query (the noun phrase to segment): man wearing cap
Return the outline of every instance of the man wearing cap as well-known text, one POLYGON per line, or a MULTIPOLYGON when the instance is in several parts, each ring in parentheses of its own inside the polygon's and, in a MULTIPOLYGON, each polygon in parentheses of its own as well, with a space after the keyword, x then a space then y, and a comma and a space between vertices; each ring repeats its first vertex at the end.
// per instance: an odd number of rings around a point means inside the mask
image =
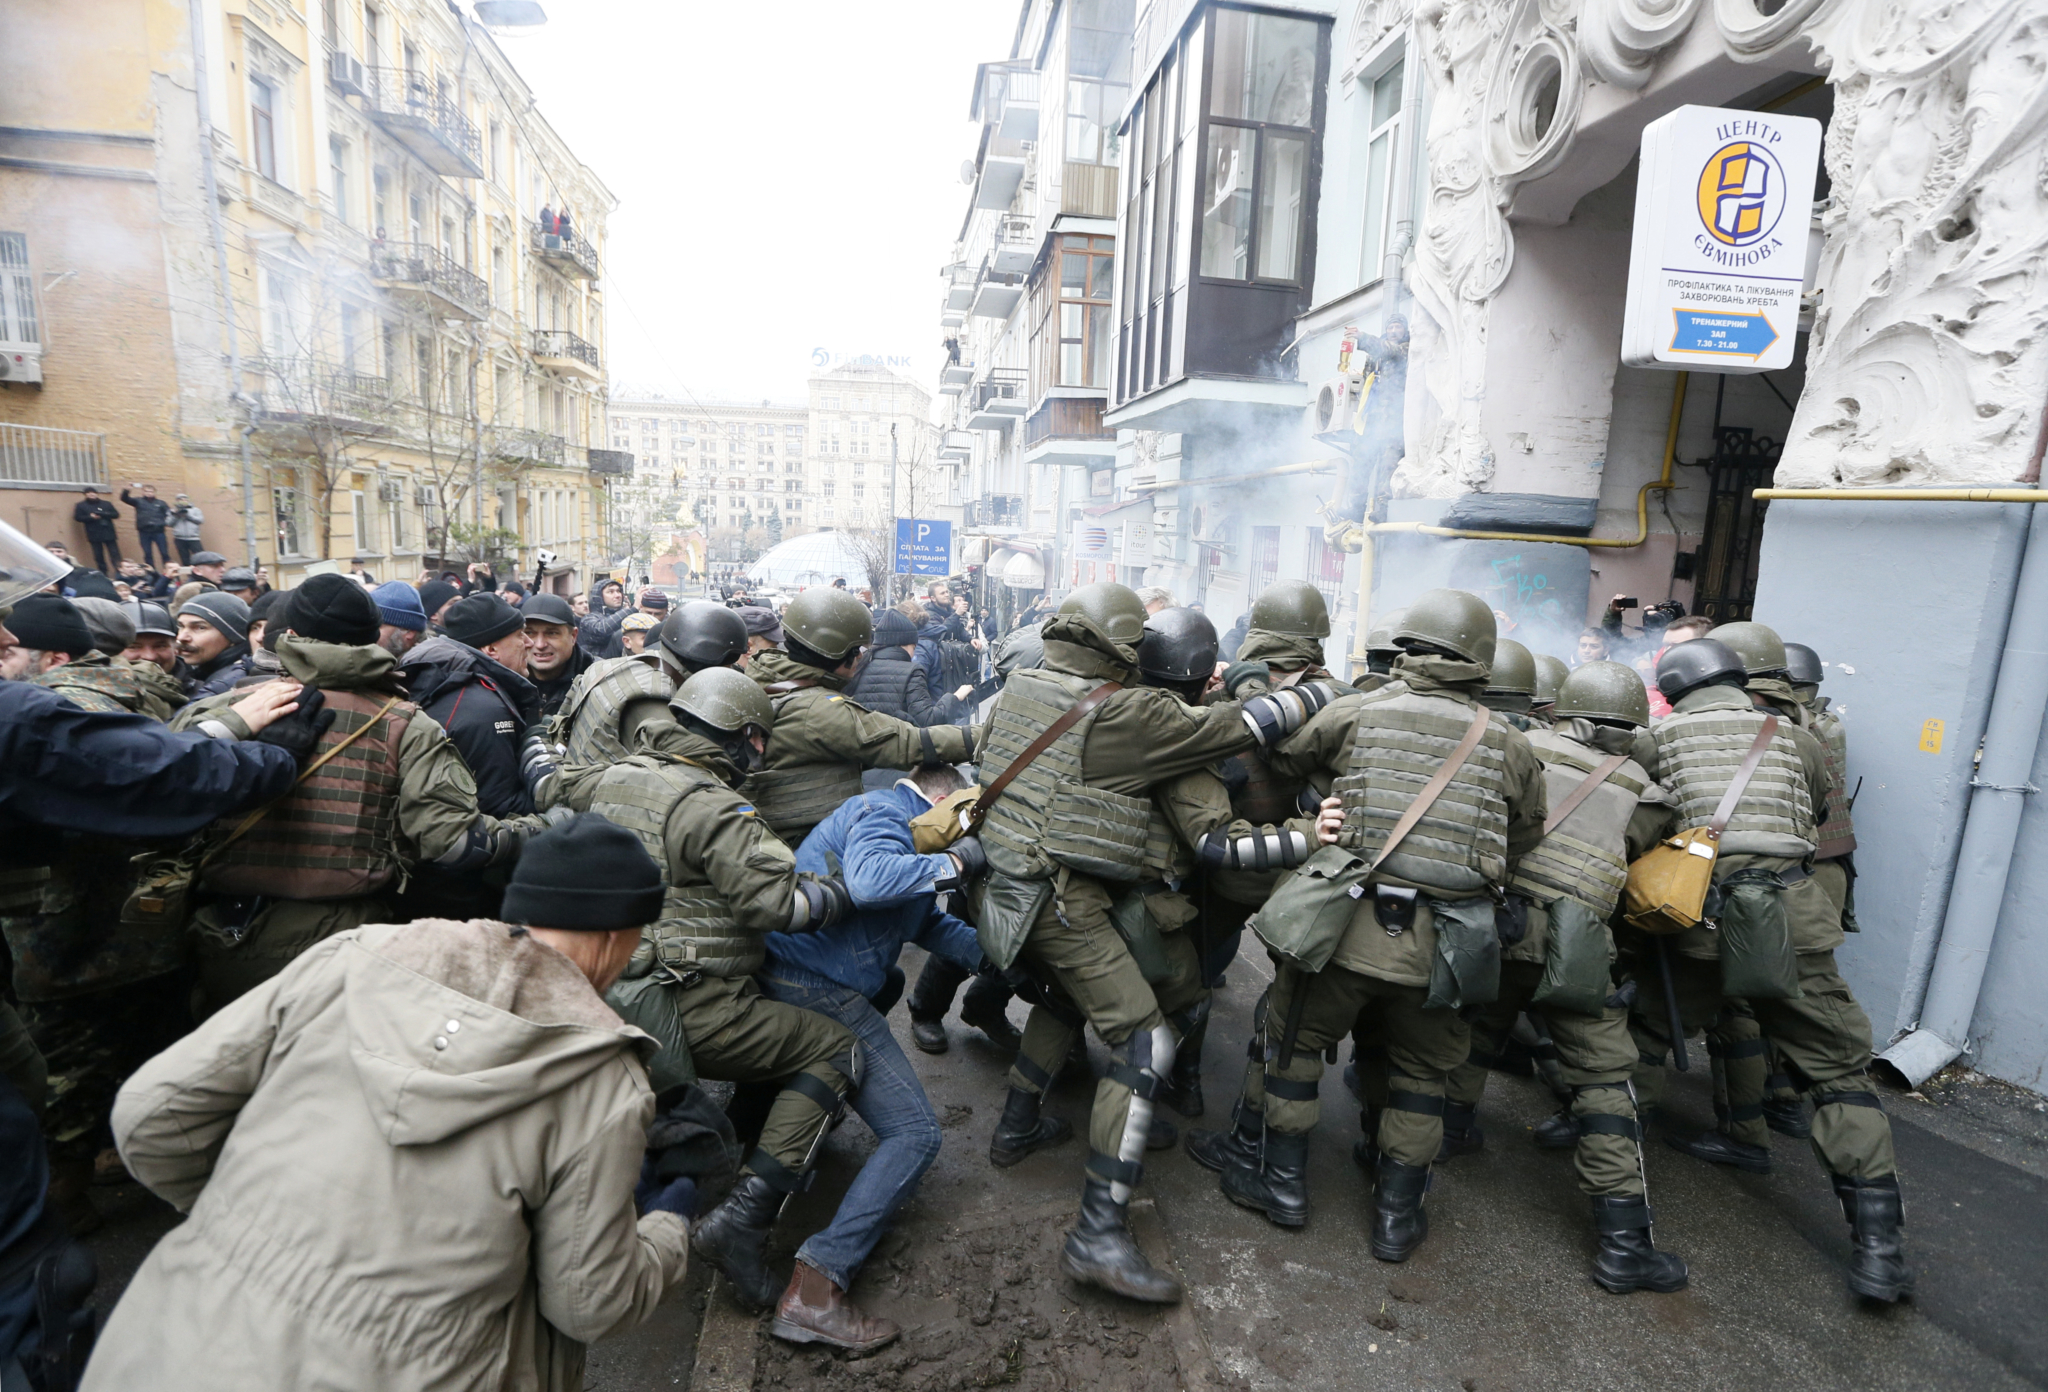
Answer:
POLYGON ((417 589, 411 584, 394 580, 375 587, 370 593, 380 612, 379 645, 402 661, 410 649, 425 637, 428 626, 428 619, 417 589))
POLYGON ((225 578, 227 564, 226 557, 217 552, 202 550, 193 555, 189 567, 192 578, 204 583, 210 588, 220 588, 225 578))
POLYGON ((178 643, 183 670, 179 674, 189 697, 195 700, 231 689, 247 672, 249 608, 240 598, 211 590, 191 597, 177 611, 178 643))
POLYGON ((566 600, 551 594, 534 594, 521 604, 528 644, 528 676, 539 692, 541 716, 550 717, 562 708, 576 679, 593 665, 594 659, 576 643, 576 616, 566 600))
POLYGON ((169 678, 181 705, 184 699, 183 688, 175 679, 178 650, 176 644, 176 625, 163 605, 145 601, 134 603, 134 638, 121 655, 132 664, 154 666, 169 678))
MULTIPOLYGON (((748 636, 747 658, 769 649, 780 649, 786 637, 780 619, 772 608, 750 605, 736 610, 745 625, 748 636)), ((739 665, 742 671, 747 667, 744 658, 739 665)))
POLYGON ((333 937, 147 1065, 120 1093, 115 1124, 130 1172, 189 1216, 147 1258, 100 1337, 84 1387, 357 1388, 581 1387, 585 1344, 635 1327, 685 1274, 691 1185, 672 1185, 639 1214, 633 1197, 655 1104, 642 1059, 652 1043, 605 1005, 601 993, 617 979, 662 903, 662 876, 633 835, 589 816, 535 838, 505 891, 504 919, 368 925, 333 937))
MULTIPOLYGON (((336 720, 320 740, 322 753, 354 737, 349 746, 239 838, 216 847, 199 882, 195 924, 203 1002, 213 1010, 273 975, 317 941, 386 915, 385 897, 401 878, 425 863, 447 873, 470 873, 511 859, 523 838, 540 829, 537 820, 502 821, 479 810, 475 780, 441 726, 407 699, 395 673, 396 659, 377 642, 382 615, 367 591, 346 576, 320 574, 293 589, 277 650, 285 680, 323 691, 336 720)), ((179 714, 173 726, 240 734, 222 696, 196 701, 179 714)))
POLYGON ((660 621, 646 613, 635 613, 627 616, 621 626, 619 633, 623 656, 638 655, 644 651, 647 639, 659 626, 660 621))
POLYGON ((245 566, 232 566, 224 569, 219 584, 221 591, 234 595, 249 604, 262 590, 254 570, 245 566))
POLYGON ((436 579, 422 582, 418 587, 418 595, 423 611, 427 615, 431 625, 439 625, 448 609, 458 600, 464 597, 461 587, 444 580, 436 579))
POLYGON ((185 700, 181 688, 154 665, 133 665, 120 657, 135 637, 135 623, 117 602, 91 597, 68 601, 51 596, 33 596, 18 606, 12 625, 23 646, 14 653, 42 649, 33 665, 41 668, 39 676, 32 671, 17 676, 54 690, 86 710, 130 711, 165 721, 185 700), (78 618, 82 632, 70 625, 71 614, 78 618), (69 614, 57 606, 69 606, 69 614))
POLYGON ((479 591, 450 607, 440 636, 429 637, 401 656, 398 671, 412 700, 447 732, 476 781, 478 808, 499 818, 524 816, 536 810, 520 765, 520 736, 538 718, 539 696, 524 674, 525 648, 522 614, 493 593, 479 591))

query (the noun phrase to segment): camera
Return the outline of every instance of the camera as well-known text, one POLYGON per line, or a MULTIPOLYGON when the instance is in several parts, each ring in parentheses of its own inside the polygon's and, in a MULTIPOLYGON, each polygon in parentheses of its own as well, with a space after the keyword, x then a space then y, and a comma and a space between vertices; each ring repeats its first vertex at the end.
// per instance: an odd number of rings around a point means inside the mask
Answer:
POLYGON ((1686 616, 1685 604, 1675 600, 1669 600, 1652 606, 1644 610, 1643 621, 1645 630, 1662 630, 1677 620, 1686 616))
POLYGON ((544 549, 536 551, 536 556, 538 563, 543 569, 552 568, 558 559, 557 553, 544 549))

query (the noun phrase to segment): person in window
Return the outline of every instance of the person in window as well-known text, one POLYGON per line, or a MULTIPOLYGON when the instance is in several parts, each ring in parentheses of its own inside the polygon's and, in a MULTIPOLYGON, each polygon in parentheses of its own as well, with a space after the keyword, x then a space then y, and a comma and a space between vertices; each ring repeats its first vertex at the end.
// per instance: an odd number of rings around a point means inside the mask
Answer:
POLYGON ((121 559, 115 528, 118 512, 114 505, 101 497, 95 488, 85 487, 81 501, 74 505, 73 520, 82 525, 94 556, 94 567, 110 580, 117 573, 121 559))

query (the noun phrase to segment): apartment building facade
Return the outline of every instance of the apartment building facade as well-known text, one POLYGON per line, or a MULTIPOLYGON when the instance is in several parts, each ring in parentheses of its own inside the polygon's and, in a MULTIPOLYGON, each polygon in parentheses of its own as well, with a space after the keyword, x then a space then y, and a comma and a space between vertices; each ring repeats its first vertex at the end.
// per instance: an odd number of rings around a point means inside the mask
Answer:
POLYGON ((0 205, 30 212, 21 231, 0 227, 0 251, 26 264, 14 283, 37 323, 40 384, 10 381, 0 393, 0 484, 32 531, 63 525, 79 485, 148 481, 202 504, 208 547, 264 565, 285 582, 320 569, 362 568, 384 577, 489 553, 531 576, 542 548, 558 555, 552 584, 567 590, 603 561, 604 402, 602 247, 612 196, 551 130, 489 31, 445 5, 413 0, 206 0, 195 32, 186 3, 28 5, 11 14, 0 105, 0 205))

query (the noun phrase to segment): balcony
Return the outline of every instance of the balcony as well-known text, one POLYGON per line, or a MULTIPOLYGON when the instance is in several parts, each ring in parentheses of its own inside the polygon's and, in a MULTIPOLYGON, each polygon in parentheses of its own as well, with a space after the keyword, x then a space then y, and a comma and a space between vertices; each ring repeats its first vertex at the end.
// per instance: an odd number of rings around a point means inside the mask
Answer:
POLYGON ((990 495, 966 501, 964 524, 971 527, 994 527, 1021 528, 1024 524, 1024 498, 1020 495, 990 495))
POLYGON ((1033 142, 1039 138, 1039 75, 1034 71, 1012 69, 1004 75, 1003 89, 993 135, 1000 139, 1015 142, 1033 142))
POLYGON ((943 433, 936 453, 939 461, 953 463, 963 463, 971 459, 973 451, 973 432, 962 430, 948 430, 943 433))
POLYGON ((588 472, 599 475, 630 477, 634 471, 635 455, 626 451, 592 448, 587 451, 588 472))
POLYGON ((564 274, 574 278, 590 281, 599 279, 600 269, 595 251, 586 240, 575 235, 543 232, 537 220, 531 230, 531 247, 535 254, 564 274))
POLYGON ((1062 165, 1061 213, 1113 220, 1118 216, 1118 187, 1119 171, 1117 166, 1067 162, 1062 165))
POLYGON ((255 393, 258 412, 268 423, 307 430, 370 436, 385 435, 396 417, 388 379, 334 368, 312 358, 296 356, 259 356, 246 361, 246 369, 261 376, 261 385, 255 393))
POLYGON ((971 363, 952 362, 942 368, 940 376, 940 394, 953 396, 962 394, 973 380, 974 368, 971 363))
POLYGON ((505 462, 543 467, 563 467, 566 452, 566 442, 561 436, 539 431, 499 427, 494 427, 489 430, 488 446, 491 457, 505 462))
POLYGON ((998 218, 993 250, 989 262, 990 270, 1001 275, 1020 275, 1028 272, 1036 259, 1040 244, 1034 219, 1026 215, 1010 213, 998 218))
POLYGON ((1025 420, 1022 440, 1025 462, 1102 467, 1113 464, 1116 451, 1116 430, 1103 425, 1104 400, 1099 397, 1061 397, 1049 397, 1025 420))
POLYGON ((58 489, 72 491, 89 485, 105 491, 109 486, 105 456, 105 437, 101 433, 0 422, 0 488, 58 489))
POLYGON ((536 362, 546 368, 579 376, 591 382, 602 382, 603 375, 597 350, 585 340, 567 330, 536 330, 534 334, 533 351, 536 362))
POLYGON ((484 175, 479 129, 462 114, 445 81, 436 81, 413 69, 377 67, 364 70, 370 75, 369 112, 379 125, 438 173, 459 178, 480 178, 484 175))
POLYGON ((1025 177, 1026 161, 1022 156, 989 155, 984 158, 977 182, 972 207, 1001 212, 1009 209, 1025 177))
POLYGON ((464 269, 447 253, 428 244, 377 242, 371 248, 372 278, 384 288, 416 297, 433 316, 477 320, 486 319, 490 310, 489 285, 480 277, 464 269))
POLYGON ((962 264, 954 264, 941 271, 946 284, 942 300, 941 321, 945 328, 956 328, 965 323, 966 313, 974 298, 976 279, 973 270, 962 264))
POLYGON ((975 383, 969 395, 969 413, 966 425, 969 430, 1004 431, 1014 425, 1025 414, 1028 374, 1022 369, 993 369, 979 382, 975 383))
POLYGON ((975 288, 974 299, 969 311, 974 316, 1006 320, 1014 314, 1023 297, 1026 288, 1022 274, 1001 275, 995 272, 989 263, 984 263, 975 288))

